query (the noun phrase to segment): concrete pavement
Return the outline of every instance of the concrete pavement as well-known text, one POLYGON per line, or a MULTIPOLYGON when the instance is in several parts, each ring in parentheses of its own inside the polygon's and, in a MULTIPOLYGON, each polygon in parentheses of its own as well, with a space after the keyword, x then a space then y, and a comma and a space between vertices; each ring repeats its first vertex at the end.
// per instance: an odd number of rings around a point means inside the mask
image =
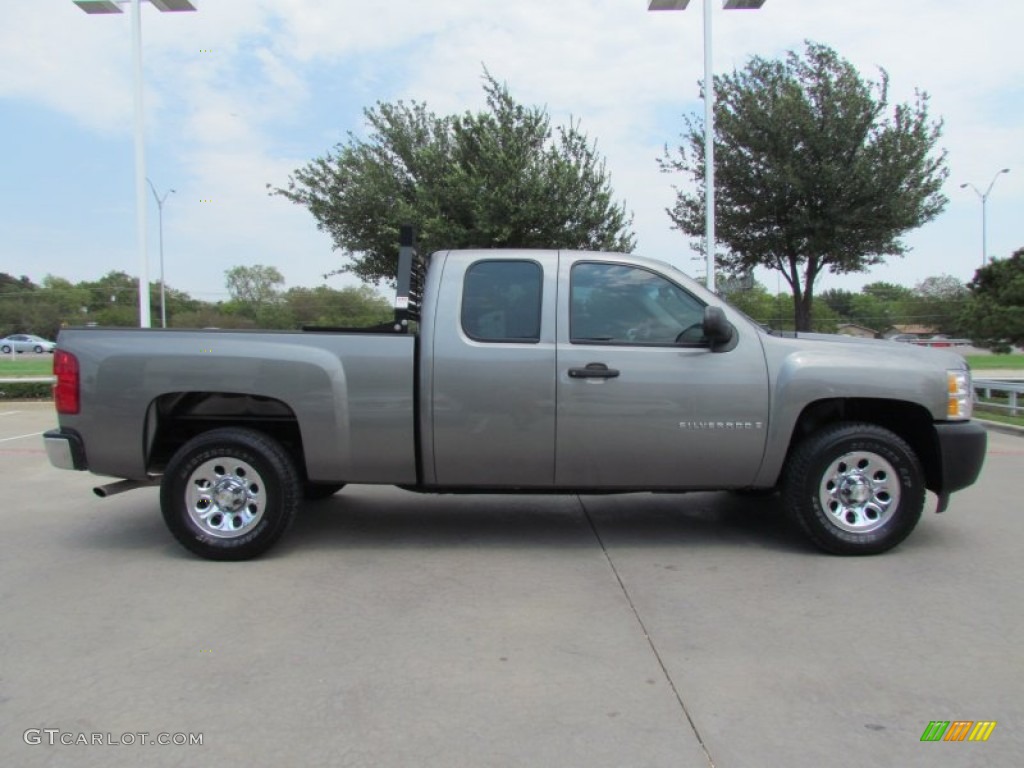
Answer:
POLYGON ((177 545, 163 526, 153 488, 98 500, 89 491, 99 478, 49 468, 37 434, 56 423, 49 403, 0 404, 0 764, 16 766, 558 766, 690 766, 702 768, 1024 765, 1024 616, 1021 506, 1014 485, 1024 467, 1024 440, 994 433, 981 483, 954 496, 949 513, 933 515, 934 499, 912 537, 890 555, 852 559, 820 555, 784 523, 773 502, 715 494, 578 497, 419 496, 388 488, 352 486, 331 499, 308 505, 285 540, 266 558, 246 563, 211 563, 194 558, 177 545), (921 734, 932 720, 995 720, 997 725, 986 743, 921 743, 921 734), (202 735, 202 745, 61 745, 60 738, 100 735, 110 740, 137 733, 202 735))

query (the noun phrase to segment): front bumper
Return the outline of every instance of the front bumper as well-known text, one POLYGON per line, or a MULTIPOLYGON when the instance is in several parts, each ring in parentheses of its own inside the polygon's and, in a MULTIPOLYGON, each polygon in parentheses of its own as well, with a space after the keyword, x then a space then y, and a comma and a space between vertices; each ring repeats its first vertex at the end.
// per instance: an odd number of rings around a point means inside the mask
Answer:
POLYGON ((84 470, 88 469, 84 446, 80 436, 72 430, 62 429, 49 430, 43 434, 43 442, 50 462, 55 468, 74 470, 84 470))
POLYGON ((987 444, 987 433, 984 427, 977 423, 968 421, 960 423, 951 422, 935 424, 941 465, 941 487, 935 490, 941 497, 970 486, 977 480, 983 465, 987 444))

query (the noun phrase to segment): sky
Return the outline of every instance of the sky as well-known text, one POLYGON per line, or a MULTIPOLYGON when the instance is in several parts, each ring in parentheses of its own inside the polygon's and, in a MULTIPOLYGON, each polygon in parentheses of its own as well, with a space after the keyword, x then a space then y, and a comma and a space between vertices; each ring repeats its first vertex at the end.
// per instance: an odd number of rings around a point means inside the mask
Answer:
MULTIPOLYGON (((666 144, 677 145, 685 114, 703 113, 697 85, 704 74, 701 0, 682 12, 648 12, 645 0, 194 0, 196 13, 163 13, 142 3, 146 172, 159 194, 168 194, 162 210, 166 284, 208 301, 227 299, 224 272, 239 264, 278 267, 288 287, 357 284, 352 276, 323 277, 346 263, 306 209, 267 193, 267 185, 284 186, 293 171, 353 136, 366 137, 363 108, 400 99, 425 102, 437 115, 482 109, 484 66, 523 104, 546 106, 556 125, 577 119, 606 159, 615 194, 632 213, 639 254, 668 261, 693 276, 703 272, 702 263, 664 213, 685 178, 661 173, 656 162, 666 144)), ((982 261, 982 204, 965 182, 984 190, 1002 167, 987 204, 989 256, 1004 258, 1024 244, 1024 4, 1011 0, 857 0, 768 0, 759 11, 726 11, 714 0, 713 43, 715 72, 742 68, 750 56, 778 57, 810 40, 830 45, 872 79, 885 67, 893 102, 909 101, 917 88, 929 92, 931 114, 945 122, 941 145, 948 153, 947 207, 939 217, 904 238, 911 252, 863 274, 820 277, 816 290, 858 288, 878 280, 913 286, 928 276, 947 274, 968 282, 982 261)), ((141 260, 136 240, 131 15, 87 15, 69 0, 3 0, 0 45, 0 271, 41 281, 48 274, 78 282, 117 270, 139 275, 141 260)), ((158 208, 147 187, 147 224, 150 279, 160 274, 158 208)), ((770 291, 786 288, 772 272, 757 273, 770 291)))

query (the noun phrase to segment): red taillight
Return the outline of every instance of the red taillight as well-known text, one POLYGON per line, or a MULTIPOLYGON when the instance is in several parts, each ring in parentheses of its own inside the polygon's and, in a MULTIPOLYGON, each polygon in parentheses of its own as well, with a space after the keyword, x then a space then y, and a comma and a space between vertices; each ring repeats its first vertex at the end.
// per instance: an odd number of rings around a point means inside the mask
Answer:
POLYGON ((70 353, 59 349, 54 351, 53 366, 53 372, 57 379, 54 388, 54 397, 57 413, 62 414, 77 414, 80 409, 79 382, 79 366, 76 357, 70 353))

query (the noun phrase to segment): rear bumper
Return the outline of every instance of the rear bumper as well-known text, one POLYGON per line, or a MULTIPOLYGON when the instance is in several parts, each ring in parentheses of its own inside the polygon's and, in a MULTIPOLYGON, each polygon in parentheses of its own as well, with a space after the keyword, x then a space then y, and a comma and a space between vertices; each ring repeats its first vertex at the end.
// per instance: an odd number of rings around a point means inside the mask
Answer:
POLYGON ((942 496, 970 486, 977 480, 983 464, 987 445, 987 433, 984 427, 974 422, 934 424, 937 435, 942 469, 941 488, 935 490, 942 496))
POLYGON ((50 462, 55 468, 74 470, 84 470, 88 469, 84 447, 81 437, 73 430, 55 429, 43 433, 43 442, 50 462))

